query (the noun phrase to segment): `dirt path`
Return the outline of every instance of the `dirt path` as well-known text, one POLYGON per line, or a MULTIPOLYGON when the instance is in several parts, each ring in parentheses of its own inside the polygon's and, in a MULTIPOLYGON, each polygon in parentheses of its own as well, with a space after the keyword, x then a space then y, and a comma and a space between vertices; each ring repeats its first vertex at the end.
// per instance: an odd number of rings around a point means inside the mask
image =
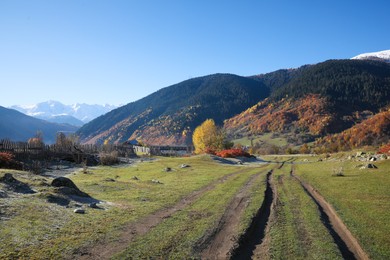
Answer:
POLYGON ((128 247, 129 243, 135 239, 135 237, 140 236, 145 234, 160 223, 166 218, 183 209, 193 203, 206 192, 212 190, 217 184, 225 182, 227 179, 244 172, 251 170, 251 168, 243 168, 238 171, 228 174, 212 182, 206 186, 198 190, 193 192, 182 199, 179 202, 172 206, 167 208, 163 208, 123 228, 123 231, 116 241, 103 241, 97 244, 84 248, 79 249, 71 258, 84 259, 108 259, 112 256, 123 251, 128 247))
POLYGON ((348 229, 341 219, 337 214, 335 210, 324 198, 320 193, 309 184, 305 182, 298 176, 294 174, 293 169, 290 174, 298 180, 304 189, 314 201, 317 205, 321 213, 321 217, 323 221, 325 226, 327 227, 335 242, 339 248, 341 253, 345 259, 359 259, 365 260, 369 258, 356 239, 348 229))
MULTIPOLYGON (((273 213, 277 198, 277 194, 273 182, 272 174, 273 172, 272 170, 267 173, 267 185, 265 193, 264 200, 259 210, 256 215, 253 219, 251 224, 248 229, 245 233, 239 240, 239 246, 233 251, 231 259, 251 259, 257 247, 263 243, 269 226, 270 217, 273 213)), ((284 166, 282 164, 279 168, 284 166)))
POLYGON ((235 195, 229 204, 220 220, 218 224, 215 228, 212 233, 202 244, 208 246, 202 251, 201 255, 202 259, 225 259, 229 258, 232 250, 237 244, 237 238, 235 237, 240 221, 245 209, 249 203, 250 197, 249 191, 261 173, 258 173, 251 176, 247 182, 241 188, 235 195))

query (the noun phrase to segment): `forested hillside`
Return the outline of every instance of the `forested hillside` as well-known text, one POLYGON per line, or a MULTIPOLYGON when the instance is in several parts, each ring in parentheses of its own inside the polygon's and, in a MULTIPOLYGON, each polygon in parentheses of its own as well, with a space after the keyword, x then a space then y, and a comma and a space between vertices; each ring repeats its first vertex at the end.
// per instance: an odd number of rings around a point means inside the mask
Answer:
POLYGON ((191 131, 207 118, 212 118, 221 125, 224 120, 231 117, 270 95, 270 90, 258 80, 229 74, 217 74, 208 76, 191 79, 162 89, 140 100, 130 103, 92 121, 81 128, 78 132, 84 142, 100 143, 106 140, 114 143, 123 142, 130 139, 139 139, 146 143, 163 144, 183 144, 191 142, 191 131))

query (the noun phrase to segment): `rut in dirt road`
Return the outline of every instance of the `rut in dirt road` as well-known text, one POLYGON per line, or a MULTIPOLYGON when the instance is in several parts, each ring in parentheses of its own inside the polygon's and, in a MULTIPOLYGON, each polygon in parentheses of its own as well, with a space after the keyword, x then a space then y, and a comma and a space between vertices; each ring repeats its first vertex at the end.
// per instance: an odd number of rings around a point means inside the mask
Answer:
POLYGON ((200 246, 201 247, 207 246, 201 253, 201 259, 226 259, 230 257, 231 250, 235 247, 237 243, 235 236, 237 232, 241 218, 250 200, 250 195, 249 191, 261 174, 260 172, 256 174, 252 175, 249 179, 234 196, 225 211, 220 220, 218 224, 210 235, 204 239, 200 246))
POLYGON ((79 249, 71 258, 84 259, 110 259, 112 256, 125 250, 132 241, 138 236, 144 235, 154 227, 161 223, 164 219, 192 204, 206 192, 212 190, 217 184, 222 183, 234 176, 252 169, 248 168, 246 169, 242 169, 226 175, 214 181, 202 188, 191 193, 171 207, 161 209, 139 220, 124 227, 122 235, 115 241, 107 242, 103 241, 88 247, 79 249))
POLYGON ((239 246, 232 252, 231 259, 251 259, 252 256, 257 245, 260 245, 266 234, 266 229, 272 209, 272 205, 274 205, 276 196, 273 183, 272 182, 272 177, 273 169, 267 173, 267 185, 263 202, 259 210, 256 215, 253 219, 251 224, 243 236, 239 240, 239 246))
POLYGON ((323 196, 318 193, 311 185, 303 181, 301 178, 294 174, 294 169, 291 169, 290 175, 294 177, 301 185, 305 191, 312 199, 316 204, 319 210, 321 215, 321 219, 324 225, 328 230, 332 237, 335 243, 338 247, 344 259, 349 259, 368 260, 369 258, 356 239, 348 229, 341 219, 337 214, 333 207, 325 200, 323 196))

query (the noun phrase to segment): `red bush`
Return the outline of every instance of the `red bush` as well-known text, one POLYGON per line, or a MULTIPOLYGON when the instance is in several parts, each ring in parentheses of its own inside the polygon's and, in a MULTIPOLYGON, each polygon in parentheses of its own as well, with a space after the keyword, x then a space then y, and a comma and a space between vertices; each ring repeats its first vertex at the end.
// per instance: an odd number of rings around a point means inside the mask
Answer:
POLYGON ((382 146, 378 151, 379 154, 383 154, 390 155, 390 142, 389 144, 382 146))
POLYGON ((223 150, 219 152, 216 153, 217 156, 224 158, 228 158, 245 157, 251 157, 251 155, 247 152, 246 152, 241 149, 229 149, 227 150, 223 150))
POLYGON ((4 152, 0 152, 0 165, 7 164, 12 162, 14 158, 14 155, 12 153, 4 152))
POLYGON ((21 164, 18 162, 14 160, 14 156, 12 153, 6 152, 0 152, 0 168, 20 169, 21 169, 21 164))
POLYGON ((207 154, 216 155, 216 154, 215 150, 214 150, 210 148, 206 148, 205 153, 207 154))

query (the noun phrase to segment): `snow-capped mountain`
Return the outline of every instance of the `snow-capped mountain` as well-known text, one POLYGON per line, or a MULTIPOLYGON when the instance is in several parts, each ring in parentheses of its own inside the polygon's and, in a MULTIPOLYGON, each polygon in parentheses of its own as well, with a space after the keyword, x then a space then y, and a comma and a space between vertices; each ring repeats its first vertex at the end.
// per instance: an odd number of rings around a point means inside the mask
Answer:
POLYGON ((60 102, 56 101, 47 101, 32 105, 15 105, 9 108, 17 110, 27 115, 42 119, 53 122, 62 123, 66 123, 78 126, 80 126, 94 119, 99 116, 104 114, 116 108, 116 106, 105 104, 107 105, 102 105, 79 104, 65 105, 60 102))
POLYGON ((380 60, 388 62, 390 62, 390 50, 383 50, 385 51, 374 52, 361 54, 356 56, 350 59, 356 59, 373 60, 380 60))

